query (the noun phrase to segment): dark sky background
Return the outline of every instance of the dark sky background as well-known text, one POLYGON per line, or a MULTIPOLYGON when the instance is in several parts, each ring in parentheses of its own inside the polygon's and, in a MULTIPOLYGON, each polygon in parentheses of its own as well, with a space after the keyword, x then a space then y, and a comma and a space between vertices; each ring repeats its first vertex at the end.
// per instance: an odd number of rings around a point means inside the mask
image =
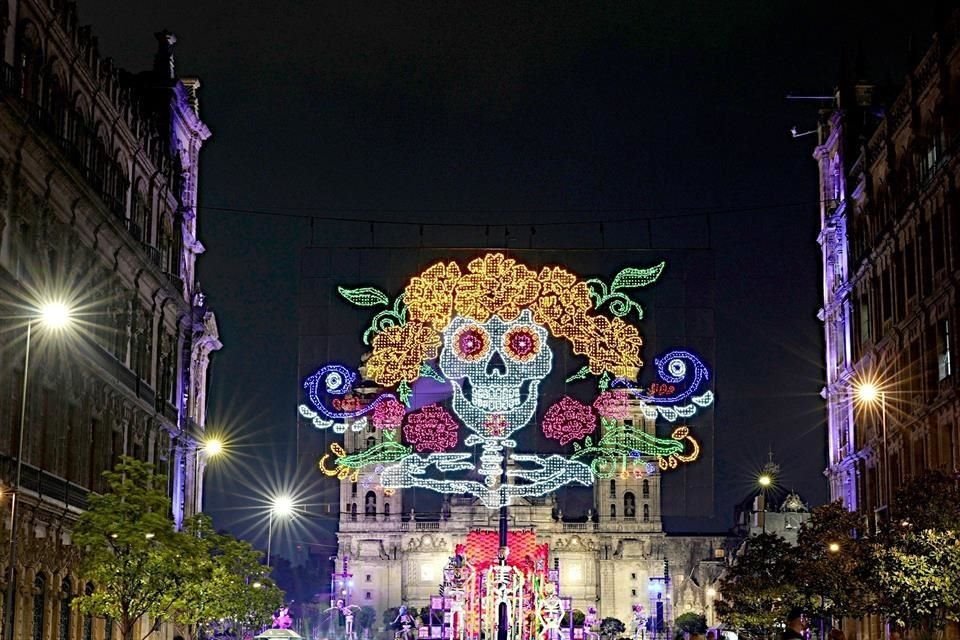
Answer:
MULTIPOLYGON (((225 348, 214 357, 208 426, 227 432, 232 450, 209 471, 207 506, 219 525, 265 545, 267 495, 284 488, 299 489, 308 502, 311 469, 295 469, 298 301, 297 265, 310 228, 303 215, 367 219, 532 224, 545 221, 608 220, 709 211, 716 262, 716 462, 718 527, 729 525, 734 503, 747 494, 771 447, 783 469, 779 481, 815 505, 826 500, 820 327, 815 315, 821 301, 814 135, 791 139, 789 128, 814 129, 819 102, 785 100, 786 93, 828 95, 838 81, 843 49, 851 64, 860 46, 870 78, 903 82, 911 32, 921 53, 929 42, 935 11, 916 3, 814 2, 539 3, 292 1, 79 0, 81 22, 93 24, 103 53, 134 72, 150 66, 154 50, 153 32, 166 27, 178 34, 177 74, 201 76, 201 113, 214 133, 202 154, 200 236, 209 251, 200 261, 200 281, 217 316, 225 348), (273 216, 240 213, 235 209, 278 212, 273 216)), ((304 519, 278 533, 277 552, 328 532, 331 519, 304 519)))

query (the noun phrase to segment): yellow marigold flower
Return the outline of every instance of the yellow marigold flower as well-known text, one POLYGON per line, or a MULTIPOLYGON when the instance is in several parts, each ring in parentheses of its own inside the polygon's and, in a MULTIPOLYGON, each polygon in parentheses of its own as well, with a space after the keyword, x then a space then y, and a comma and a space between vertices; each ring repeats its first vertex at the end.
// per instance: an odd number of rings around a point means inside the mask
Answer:
POLYGON ((439 332, 450 322, 452 315, 454 290, 461 276, 460 268, 454 261, 447 264, 440 262, 430 267, 419 276, 412 278, 405 290, 404 299, 409 311, 410 319, 431 326, 439 332))
POLYGON ((436 357, 441 343, 440 337, 436 331, 427 325, 416 322, 409 322, 403 325, 390 327, 378 333, 373 341, 373 351, 366 363, 366 375, 381 385, 391 386, 403 381, 414 381, 419 375, 421 364, 425 361, 436 357))
POLYGON ((590 324, 591 318, 587 316, 587 311, 592 307, 587 285, 572 274, 559 267, 544 267, 537 276, 541 286, 540 296, 532 305, 535 320, 547 326, 553 334, 559 337, 567 337, 577 333, 576 326, 590 324))
POLYGON ((528 306, 537 298, 540 288, 536 273, 523 265, 498 253, 475 259, 468 264, 468 273, 461 278, 455 292, 455 309, 458 314, 484 323, 494 314, 507 322, 516 319, 523 308, 528 306))
POLYGON ((575 353, 588 356, 591 374, 599 375, 606 371, 620 377, 635 379, 642 364, 639 354, 642 342, 637 328, 619 318, 609 319, 604 316, 593 316, 589 325, 578 327, 574 335, 570 337, 575 353))

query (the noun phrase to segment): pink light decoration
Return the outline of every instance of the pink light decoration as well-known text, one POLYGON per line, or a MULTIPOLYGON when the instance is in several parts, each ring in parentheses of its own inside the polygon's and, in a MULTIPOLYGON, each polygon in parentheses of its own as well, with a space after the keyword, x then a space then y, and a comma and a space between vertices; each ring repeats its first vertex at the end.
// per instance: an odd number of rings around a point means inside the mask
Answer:
POLYGON ((508 425, 505 417, 501 414, 492 414, 485 420, 484 425, 487 435, 492 437, 503 436, 504 433, 508 425))
POLYGON ((628 418, 630 414, 629 393, 625 390, 619 389, 605 392, 597 397, 593 404, 594 409, 602 416, 609 419, 622 420, 628 418))
POLYGON ((458 442, 458 424, 450 414, 439 405, 433 404, 408 415, 406 423, 403 427, 403 436, 407 443, 415 447, 418 452, 428 451, 441 452, 454 448, 458 442))
POLYGON ((394 429, 400 426, 403 420, 406 410, 404 405, 395 399, 389 398, 384 401, 377 404, 374 408, 372 419, 374 427, 380 429, 394 429))
POLYGON ((542 424, 543 433, 549 438, 557 440, 564 446, 572 441, 581 439, 593 432, 596 427, 596 418, 590 406, 584 404, 568 396, 564 396, 561 400, 550 407, 545 413, 542 424))

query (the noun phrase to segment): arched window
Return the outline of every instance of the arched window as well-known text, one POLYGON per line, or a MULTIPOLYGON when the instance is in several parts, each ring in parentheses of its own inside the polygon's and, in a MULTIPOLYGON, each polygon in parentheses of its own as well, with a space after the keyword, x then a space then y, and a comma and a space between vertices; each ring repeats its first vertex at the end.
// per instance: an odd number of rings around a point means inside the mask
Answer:
POLYGON ((366 445, 368 449, 374 447, 376 444, 376 439, 374 436, 370 436, 366 438, 366 445))
POLYGON ((623 497, 624 511, 624 518, 634 518, 636 514, 635 495, 631 492, 626 492, 623 497))
POLYGON ((350 510, 351 516, 351 521, 356 521, 357 519, 357 504, 352 502, 350 510))
MULTIPOLYGON (((83 620, 82 640, 93 640, 93 619, 91 613, 85 613, 83 620)), ((85 587, 84 592, 86 596, 91 596, 94 591, 94 586, 92 582, 88 582, 85 587)))
POLYGON ((33 640, 42 640, 43 636, 45 605, 46 583, 46 575, 42 572, 38 572, 35 578, 34 584, 33 603, 33 631, 32 636, 33 640))
POLYGON ((649 480, 645 479, 642 482, 642 494, 643 498, 649 498, 650 489, 649 480))
POLYGON ((616 504, 611 504, 610 507, 610 515, 611 519, 616 519, 616 504))
POLYGON ((390 502, 385 502, 384 507, 384 514, 385 518, 389 518, 391 514, 390 502))
POLYGON ((59 620, 59 640, 69 640, 70 635, 72 599, 72 583, 70 577, 65 577, 61 584, 59 620))
POLYGON ((650 512, 649 505, 644 503, 643 508, 643 521, 645 522, 649 522, 650 518, 650 512))
POLYGON ((353 497, 357 496, 357 484, 358 483, 355 482, 351 483, 351 496, 353 497))
POLYGON ((372 491, 368 491, 365 496, 364 510, 365 516, 368 520, 376 516, 376 494, 372 491))
POLYGON ((609 481, 610 497, 612 498, 616 497, 616 480, 612 479, 609 481))

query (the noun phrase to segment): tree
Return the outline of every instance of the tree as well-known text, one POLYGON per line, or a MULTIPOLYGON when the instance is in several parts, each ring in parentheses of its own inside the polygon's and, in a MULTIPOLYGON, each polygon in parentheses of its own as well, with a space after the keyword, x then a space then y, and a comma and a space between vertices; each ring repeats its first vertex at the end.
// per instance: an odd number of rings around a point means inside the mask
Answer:
POLYGON ((862 524, 860 515, 847 510, 839 500, 816 508, 799 530, 795 571, 798 594, 803 608, 822 622, 845 618, 857 618, 866 614, 872 598, 869 582, 871 547, 858 531, 862 524))
POLYGON ((716 602, 716 614, 727 624, 748 637, 767 637, 778 622, 782 621, 797 598, 794 571, 796 552, 783 538, 771 533, 764 533, 752 537, 745 542, 743 549, 720 582, 720 591, 723 599, 716 602))
POLYGON ((601 637, 610 638, 617 638, 622 633, 626 632, 626 626, 622 621, 614 617, 606 617, 601 622, 599 632, 601 637))
POLYGON ((81 562, 81 572, 97 586, 93 593, 76 598, 75 603, 80 610, 93 615, 114 618, 123 640, 133 640, 135 626, 147 616, 153 625, 146 631, 145 638, 167 620, 184 595, 185 585, 196 578, 198 547, 195 541, 176 533, 169 515, 171 506, 164 490, 165 478, 155 474, 152 465, 124 456, 114 470, 103 473, 109 490, 101 495, 90 494, 88 509, 79 519, 74 531, 75 544, 86 550, 81 562))
POLYGON ((214 531, 211 518, 204 514, 197 514, 186 522, 183 529, 184 535, 196 541, 198 547, 196 576, 200 578, 185 585, 184 596, 177 606, 174 617, 179 622, 191 625, 208 625, 217 621, 229 620, 244 628, 259 627, 270 621, 273 612, 283 604, 285 594, 268 578, 269 568, 261 563, 262 554, 247 542, 238 540, 227 534, 214 531))
POLYGON ((687 612, 677 617, 674 623, 675 629, 679 632, 701 635, 706 633, 707 629, 707 623, 705 615, 692 612, 687 612))
POLYGON ((934 470, 928 471, 909 480, 899 488, 894 499, 893 510, 898 525, 918 531, 932 529, 941 531, 960 530, 960 480, 957 476, 934 470))
POLYGON ((364 605, 356 614, 356 624, 361 629, 368 629, 372 627, 376 620, 376 610, 372 607, 368 605, 364 605))
MULTIPOLYGON (((573 620, 574 627, 582 627, 586 616, 582 610, 576 608, 572 610, 573 620)), ((561 626, 566 627, 570 624, 570 612, 565 612, 561 620, 561 626)))

